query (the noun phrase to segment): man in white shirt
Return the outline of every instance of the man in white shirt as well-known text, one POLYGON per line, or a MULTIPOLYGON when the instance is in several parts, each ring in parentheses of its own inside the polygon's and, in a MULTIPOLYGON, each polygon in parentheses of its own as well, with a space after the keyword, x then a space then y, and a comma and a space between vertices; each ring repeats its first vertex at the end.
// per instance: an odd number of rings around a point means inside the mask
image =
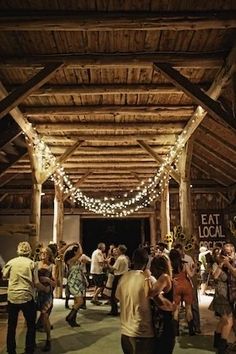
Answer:
POLYGON ((117 251, 118 257, 115 262, 113 266, 109 266, 110 270, 113 272, 114 276, 112 287, 110 302, 111 302, 111 310, 109 314, 110 315, 114 316, 118 316, 118 309, 117 302, 115 296, 116 291, 118 283, 121 277, 124 273, 128 271, 128 267, 129 263, 128 257, 125 254, 128 248, 124 245, 120 245, 117 247, 117 251))
POLYGON ((95 287, 95 291, 92 299, 91 302, 92 303, 96 305, 101 305, 101 301, 98 301, 98 296, 102 291, 104 287, 104 284, 106 276, 103 271, 105 264, 105 259, 103 253, 104 252, 106 247, 104 243, 99 243, 97 249, 92 253, 91 262, 91 266, 90 273, 92 274, 95 287))
POLYGON ((145 281, 149 279, 145 277, 144 269, 145 271, 148 261, 148 254, 146 250, 142 248, 134 250, 133 261, 134 270, 132 270, 123 274, 118 284, 116 292, 116 297, 120 302, 121 335, 121 344, 124 354, 153 354, 154 340, 154 336, 150 303, 149 299, 145 291, 145 281))
POLYGON ((9 279, 8 290, 8 319, 7 342, 7 352, 10 354, 16 354, 16 344, 15 337, 18 317, 18 313, 22 311, 26 321, 27 327, 25 346, 25 354, 33 354, 35 347, 35 334, 36 330, 35 326, 36 318, 35 289, 35 287, 42 291, 49 292, 50 288, 43 285, 39 282, 38 275, 38 270, 35 262, 30 259, 31 252, 31 248, 28 242, 20 242, 17 249, 18 257, 12 259, 3 267, 3 277, 9 279))

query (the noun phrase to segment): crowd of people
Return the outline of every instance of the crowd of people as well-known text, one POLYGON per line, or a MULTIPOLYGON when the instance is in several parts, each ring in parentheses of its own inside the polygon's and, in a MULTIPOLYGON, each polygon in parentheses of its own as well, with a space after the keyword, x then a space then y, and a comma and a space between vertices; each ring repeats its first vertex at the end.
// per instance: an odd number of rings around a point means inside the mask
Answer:
POLYGON ((46 248, 39 244, 33 257, 29 242, 20 242, 17 251, 18 256, 5 264, 2 270, 3 276, 8 279, 8 315, 7 350, 9 354, 16 354, 16 343, 15 339, 18 315, 22 311, 26 321, 27 328, 25 344, 25 354, 33 354, 36 346, 36 330, 43 330, 46 336, 43 351, 50 351, 52 347, 51 342, 51 328, 50 317, 53 307, 53 299, 56 287, 61 286, 61 277, 66 279, 65 290, 65 308, 70 310, 65 319, 70 327, 79 327, 77 320, 77 314, 80 309, 86 309, 86 292, 88 287, 93 286, 91 302, 92 306, 100 306, 104 304, 101 300, 105 296, 110 307, 109 316, 120 316, 121 328, 121 346, 124 354, 147 354, 162 353, 169 354, 173 353, 176 336, 180 336, 179 323, 180 310, 184 309, 189 336, 201 333, 198 300, 198 289, 200 284, 201 293, 206 294, 207 286, 210 278, 214 280, 214 296, 209 308, 219 318, 213 338, 213 346, 218 350, 218 354, 226 354, 230 332, 234 328, 236 312, 236 259, 234 246, 230 243, 225 243, 223 247, 219 247, 209 250, 205 247, 201 247, 198 253, 198 259, 185 253, 184 246, 180 243, 174 244, 172 249, 168 250, 167 246, 161 242, 155 246, 142 245, 134 251, 131 260, 127 255, 127 249, 125 245, 110 245, 108 250, 103 242, 99 243, 96 250, 92 253, 91 258, 83 253, 82 246, 76 242, 69 244, 62 242, 58 246, 50 243, 46 248), (73 297, 73 308, 69 308, 69 298, 73 297), (39 315, 37 320, 37 310, 39 315))

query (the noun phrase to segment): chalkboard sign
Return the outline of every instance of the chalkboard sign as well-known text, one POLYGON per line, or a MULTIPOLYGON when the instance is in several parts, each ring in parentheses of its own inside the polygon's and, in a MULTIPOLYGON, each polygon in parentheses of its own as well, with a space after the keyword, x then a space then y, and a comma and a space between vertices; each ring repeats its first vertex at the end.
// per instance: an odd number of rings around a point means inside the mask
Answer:
POLYGON ((222 245, 225 243, 226 239, 224 229, 224 215, 222 212, 218 211, 213 211, 209 212, 203 212, 199 214, 199 223, 198 230, 200 246, 205 246, 209 248, 213 248, 216 244, 218 245, 222 245))

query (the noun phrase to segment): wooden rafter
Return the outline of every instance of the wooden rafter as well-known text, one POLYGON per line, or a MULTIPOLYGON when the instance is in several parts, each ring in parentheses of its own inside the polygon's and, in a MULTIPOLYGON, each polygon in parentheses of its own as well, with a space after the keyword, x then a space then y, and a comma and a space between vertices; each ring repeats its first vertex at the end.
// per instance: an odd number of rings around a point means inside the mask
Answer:
POLYGON ((5 185, 7 184, 14 179, 19 176, 19 173, 14 173, 16 174, 4 174, 0 179, 0 186, 1 188, 5 185))
POLYGON ((57 123, 37 124, 37 131, 44 133, 53 131, 54 133, 63 131, 64 134, 69 133, 76 131, 77 134, 87 134, 91 133, 96 132, 96 134, 112 132, 117 134, 118 133, 132 133, 137 134, 144 131, 148 132, 163 134, 180 133, 184 127, 184 123, 180 122, 173 123, 113 123, 57 123))
POLYGON ((214 100, 196 85, 192 83, 178 71, 172 67, 168 64, 164 63, 154 63, 154 69, 161 71, 163 75, 167 78, 175 85, 180 88, 198 104, 203 108, 213 117, 218 120, 223 120, 232 127, 236 128, 236 120, 226 111, 222 107, 220 103, 214 100))
POLYGON ((207 170, 209 174, 208 175, 217 182, 223 186, 226 186, 232 184, 232 178, 229 178, 228 175, 223 172, 218 168, 217 168, 211 164, 207 163, 206 159, 202 158, 203 157, 193 155, 192 163, 193 165, 194 166, 203 172, 206 173, 207 170))
POLYGON ((223 64, 226 53, 223 51, 218 53, 214 52, 210 53, 189 52, 165 53, 167 52, 145 53, 124 53, 120 54, 114 53, 82 54, 69 54, 43 55, 25 56, 21 58, 11 57, 5 57, 1 56, 0 68, 30 68, 34 67, 41 68, 47 63, 63 62, 65 67, 71 68, 79 68, 86 69, 90 68, 117 67, 130 67, 134 68, 147 67, 152 67, 153 62, 164 63, 169 62, 173 67, 209 68, 218 68, 223 64))
POLYGON ((48 177, 54 173, 58 167, 58 164, 63 164, 76 150, 83 142, 82 140, 78 140, 74 145, 68 148, 67 149, 59 158, 58 157, 53 168, 49 169, 46 174, 42 174, 41 172, 40 183, 43 184, 48 178, 48 177))
POLYGON ((51 63, 30 79, 20 87, 15 90, 12 92, 0 102, 0 119, 19 104, 35 89, 39 88, 40 87, 45 83, 54 75, 57 70, 61 68, 63 64, 61 63, 51 63))
MULTIPOLYGON (((47 84, 42 87, 38 89, 33 91, 30 96, 37 96, 41 97, 46 96, 64 96, 79 95, 84 96, 93 95, 103 95, 126 94, 167 94, 174 93, 176 94, 181 93, 182 95, 182 90, 178 88, 171 84, 112 84, 99 84, 65 85, 57 85, 47 84)), ((202 88, 206 88, 211 85, 207 82, 202 82, 198 84, 202 88)), ((16 89, 18 86, 14 85, 13 87, 12 85, 7 88, 10 90, 16 89)))
MULTIPOLYGON (((236 45, 235 45, 226 59, 224 64, 215 77, 215 79, 211 86, 207 92, 208 95, 214 99, 216 99, 220 94, 222 90, 227 83, 230 79, 235 69, 236 53, 236 45)), ((203 120, 207 113, 207 112, 202 109, 199 105, 186 125, 183 131, 179 136, 179 142, 180 140, 183 146, 190 138, 196 130, 203 120)), ((170 161, 175 159, 174 155, 170 161)))
POLYGON ((10 116, 6 116, 0 120, 0 133, 1 131, 0 138, 0 149, 1 149, 7 144, 8 144, 20 135, 22 131, 21 130, 19 126, 10 116))
POLYGON ((155 115, 166 116, 175 115, 173 116, 185 115, 189 116, 193 112, 194 106, 190 105, 148 105, 144 106, 126 105, 94 105, 90 106, 88 105, 86 106, 22 106, 22 110, 26 116, 33 117, 51 115, 76 115, 81 114, 85 115, 90 114, 88 115, 94 114, 98 115, 111 114, 136 114, 149 115, 153 116, 155 115))
MULTIPOLYGON (((146 151, 147 151, 149 155, 151 155, 159 164, 163 163, 163 159, 151 148, 148 144, 141 140, 137 140, 138 144, 146 151)), ((178 173, 174 171, 170 171, 169 173, 172 178, 178 183, 180 183, 180 177, 178 173)))
POLYGON ((27 155, 27 148, 18 148, 17 151, 19 153, 15 154, 8 154, 7 157, 8 161, 9 162, 5 163, 2 162, 0 166, 0 177, 10 168, 23 157, 27 155))
POLYGON ((201 11, 195 12, 191 11, 175 12, 113 12, 100 12, 52 11, 33 11, 15 12, 12 10, 11 12, 1 10, 0 30, 3 31, 87 31, 132 30, 169 30, 173 31, 188 30, 219 29, 227 29, 236 27, 235 20, 235 11, 201 11))
MULTIPOLYGON (((36 134, 32 126, 24 116, 18 107, 11 109, 10 113, 13 118, 20 127, 25 134, 27 135, 30 140, 33 140, 36 136, 36 134)), ((1 100, 8 96, 8 92, 0 81, 0 98, 1 100)))
MULTIPOLYGON (((83 133, 83 136, 75 131, 70 133, 70 139, 77 139, 81 138, 87 141, 95 141, 112 142, 116 141, 118 142, 129 141, 133 142, 139 139, 144 140, 152 141, 152 143, 165 145, 169 146, 174 144, 177 138, 177 134, 157 134, 150 132, 145 133, 141 132, 137 134, 138 133, 127 134, 121 133, 123 134, 104 134, 100 133, 99 135, 94 133, 94 134, 83 133)), ((44 131, 45 136, 44 141, 47 143, 54 143, 63 139, 66 139, 65 135, 63 136, 61 132, 48 132, 44 131), (51 134, 47 136, 47 134, 51 134)))
POLYGON ((232 176, 236 175, 236 166, 235 161, 229 161, 227 156, 222 156, 218 153, 214 151, 214 150, 203 144, 199 142, 195 141, 195 144, 197 148, 197 152, 200 152, 201 155, 206 157, 206 160, 208 160, 207 156, 208 158, 209 156, 209 160, 214 160, 217 165, 220 166, 221 169, 227 171, 229 175, 233 175, 232 176))
MULTIPOLYGON (((83 175, 85 176, 83 176, 74 184, 74 188, 77 188, 82 185, 85 180, 91 175, 92 175, 93 172, 92 171, 88 171, 88 172, 83 175)), ((68 192, 70 193, 65 194, 63 198, 64 202, 66 200, 71 196, 72 192, 68 192)))

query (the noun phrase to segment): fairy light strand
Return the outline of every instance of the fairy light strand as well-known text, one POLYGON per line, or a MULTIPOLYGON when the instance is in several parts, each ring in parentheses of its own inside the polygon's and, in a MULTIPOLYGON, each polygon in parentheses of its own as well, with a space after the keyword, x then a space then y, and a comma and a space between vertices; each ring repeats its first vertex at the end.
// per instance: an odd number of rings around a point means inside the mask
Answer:
MULTIPOLYGON (((169 175, 172 170, 177 172, 177 163, 185 144, 184 137, 187 132, 185 129, 164 158, 163 161, 153 176, 146 181, 141 181, 137 187, 123 194, 122 196, 97 198, 90 197, 74 186, 72 182, 62 166, 58 163, 56 158, 53 154, 48 146, 35 130, 33 141, 26 136, 27 142, 33 146, 33 153, 37 159, 42 171, 48 175, 55 184, 59 186, 60 190, 69 195, 71 200, 79 204, 84 208, 97 214, 101 214, 107 217, 121 217, 129 215, 149 205, 159 197, 164 189, 168 184, 169 180, 169 175), (55 171, 52 175, 51 171, 55 171)), ((191 122, 194 123, 194 118, 191 122)))

